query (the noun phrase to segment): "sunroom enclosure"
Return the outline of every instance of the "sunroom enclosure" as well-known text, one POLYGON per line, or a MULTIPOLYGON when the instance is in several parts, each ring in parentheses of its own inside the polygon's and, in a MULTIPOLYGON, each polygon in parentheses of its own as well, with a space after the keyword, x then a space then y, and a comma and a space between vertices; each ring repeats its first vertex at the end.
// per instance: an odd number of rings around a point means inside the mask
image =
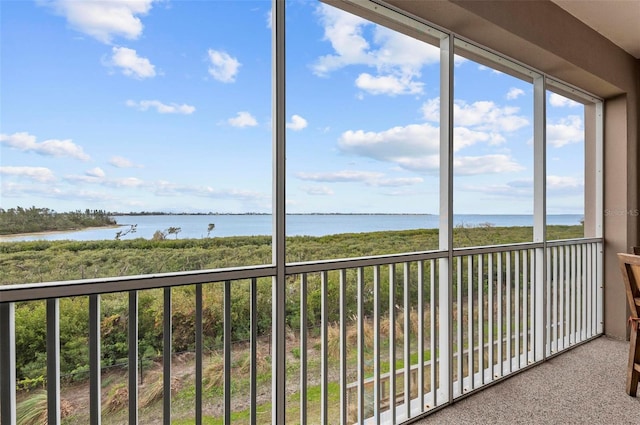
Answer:
MULTIPOLYGON (((92 423, 108 422, 110 413, 103 408, 101 357, 101 300, 114 294, 128 299, 127 341, 138 341, 139 296, 150 290, 163 291, 162 422, 171 423, 174 390, 172 376, 172 301, 179 290, 193 297, 194 321, 193 419, 201 424, 209 402, 203 394, 205 368, 220 369, 218 384, 223 423, 270 421, 274 423, 402 423, 416 418, 603 333, 602 132, 602 100, 440 28, 431 27, 377 2, 330 2, 337 6, 439 48, 439 138, 438 142, 439 240, 438 249, 354 258, 293 262, 287 256, 287 98, 285 16, 286 2, 272 2, 273 227, 271 264, 208 270, 0 286, 0 412, 2 423, 15 423, 18 403, 15 369, 15 308, 20 303, 47 302, 47 395, 48 423, 61 423, 61 395, 59 314, 61 301, 71 297, 87 299, 89 314, 89 403, 87 415, 92 423), (532 85, 532 239, 515 245, 455 246, 456 142, 455 84, 456 61, 463 57, 532 85), (552 93, 582 105, 587 130, 584 135, 584 237, 557 241, 547 236, 547 102, 552 93), (207 291, 219 293, 224 324, 219 350, 220 364, 213 363, 203 344, 203 304, 207 291), (272 306, 271 335, 258 334, 258 299, 267 299, 272 306), (232 329, 241 322, 247 327, 249 338, 242 350, 232 343, 232 329), (232 317, 232 304, 240 294, 250 307, 250 317, 232 317), (297 306, 299 336, 291 338, 290 304, 297 306), (321 311, 308 311, 310 297, 320 298, 321 311), (319 327, 309 328, 310 316, 319 317, 319 327)), ((126 404, 129 424, 141 421, 140 355, 137 343, 129 343, 126 404)))

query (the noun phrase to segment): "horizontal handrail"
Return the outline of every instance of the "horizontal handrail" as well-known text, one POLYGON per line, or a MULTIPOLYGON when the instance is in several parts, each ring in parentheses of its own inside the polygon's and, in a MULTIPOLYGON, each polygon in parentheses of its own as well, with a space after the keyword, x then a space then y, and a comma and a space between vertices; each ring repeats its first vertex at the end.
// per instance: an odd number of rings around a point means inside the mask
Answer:
POLYGON ((447 257, 447 251, 425 251, 419 252, 361 257, 346 259, 325 260, 310 262, 291 263, 286 265, 286 274, 310 273, 343 269, 380 265, 399 264, 399 263, 420 261, 447 257))
POLYGON ((36 300, 52 298, 90 295, 139 290, 144 290, 232 280, 238 280, 274 276, 277 268, 271 264, 266 266, 250 266, 244 267, 155 274, 90 279, 54 282, 8 285, 0 286, 0 302, 12 302, 36 300))
POLYGON ((558 246, 563 246, 579 244, 596 243, 602 243, 604 238, 598 237, 590 237, 588 238, 583 238, 565 239, 559 240, 547 241, 547 247, 558 246))

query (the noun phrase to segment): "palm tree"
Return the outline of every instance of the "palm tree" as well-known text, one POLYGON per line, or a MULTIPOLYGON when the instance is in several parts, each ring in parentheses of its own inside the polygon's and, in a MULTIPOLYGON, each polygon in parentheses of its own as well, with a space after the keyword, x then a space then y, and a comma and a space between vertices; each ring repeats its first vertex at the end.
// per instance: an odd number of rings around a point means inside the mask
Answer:
POLYGON ((170 227, 167 229, 167 233, 170 234, 175 234, 175 238, 177 239, 178 234, 181 230, 181 228, 179 227, 170 227))

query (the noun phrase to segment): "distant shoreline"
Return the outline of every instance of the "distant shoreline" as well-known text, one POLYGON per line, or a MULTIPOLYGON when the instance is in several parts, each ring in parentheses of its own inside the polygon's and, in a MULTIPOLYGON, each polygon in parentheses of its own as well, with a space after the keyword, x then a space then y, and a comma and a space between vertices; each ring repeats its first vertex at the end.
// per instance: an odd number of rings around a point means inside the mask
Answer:
POLYGON ((24 236, 50 235, 55 234, 60 234, 71 233, 80 231, 89 230, 115 228, 123 227, 123 225, 115 224, 117 225, 101 226, 96 226, 77 228, 65 230, 54 230, 33 232, 29 232, 6 234, 0 235, 0 240, 24 236))
MULTIPOLYGON (((186 213, 188 212, 178 213, 157 212, 149 213, 143 212, 137 213, 133 213, 110 213, 110 217, 119 216, 236 216, 240 215, 255 216, 271 216, 273 213, 212 213, 186 213)), ((385 216, 389 215, 396 216, 415 216, 417 215, 432 216, 435 214, 427 213, 287 213, 288 216, 297 215, 307 215, 311 216, 324 215, 329 215, 333 216, 338 215, 350 216, 357 215, 370 215, 385 216)))

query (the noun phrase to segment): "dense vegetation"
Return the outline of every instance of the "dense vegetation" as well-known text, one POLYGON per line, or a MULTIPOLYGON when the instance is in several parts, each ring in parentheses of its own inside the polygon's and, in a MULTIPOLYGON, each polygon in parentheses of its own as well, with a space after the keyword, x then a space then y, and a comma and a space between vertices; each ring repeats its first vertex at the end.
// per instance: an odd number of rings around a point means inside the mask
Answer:
POLYGON ((90 210, 59 213, 47 208, 38 208, 34 207, 28 208, 17 207, 17 208, 4 209, 0 208, 0 235, 40 232, 47 231, 59 231, 72 230, 90 227, 109 226, 115 225, 116 221, 106 211, 100 210, 90 210))
MULTIPOLYGON (((268 236, 193 239, 82 241, 52 241, 8 242, 0 244, 0 285, 154 273, 266 264, 271 262, 271 241, 268 236)), ((333 235, 318 237, 292 237, 286 242, 289 262, 430 250, 438 248, 438 229, 417 230, 333 235)), ((44 302, 29 302, 16 307, 16 333, 18 378, 26 385, 41 382, 45 375, 45 323, 46 311, 44 302)), ((69 379, 84 379, 88 358, 87 332, 88 302, 86 296, 61 300, 60 334, 62 349, 62 372, 69 379)), ((126 294, 111 294, 102 296, 102 349, 104 367, 125 364, 128 347, 126 333, 128 317, 126 294)), ((155 357, 162 350, 162 293, 159 289, 140 292, 139 307, 140 352, 144 357, 155 357)), ((532 229, 528 227, 495 227, 487 225, 479 227, 459 227, 454 230, 455 247, 493 245, 531 241, 532 229)), ((180 287, 173 290, 173 336, 175 351, 188 351, 194 349, 194 287, 180 287)), ((222 316, 223 290, 221 282, 204 285, 204 329, 206 345, 211 348, 220 345, 224 320, 222 316)), ((237 281, 232 286, 233 340, 245 340, 249 333, 249 282, 237 281)), ((271 279, 258 280, 258 329, 261 334, 269 333, 271 320, 271 279)), ((308 307, 309 327, 317 326, 320 319, 319 276, 310 275, 307 283, 309 292, 308 307)), ((287 317, 291 328, 299 328, 299 280, 292 276, 288 283, 287 317)), ((583 226, 548 226, 549 240, 582 237, 583 226)), ((337 320, 339 276, 330 273, 328 285, 330 303, 329 320, 337 320)), ((349 291, 347 311, 351 314, 356 312, 355 289, 352 284, 349 291)), ((402 270, 398 269, 397 292, 402 293, 402 270)), ((387 272, 381 283, 381 290, 386 292, 389 284, 387 272)), ((370 311, 371 298, 368 294, 364 306, 370 311)), ((352 283, 355 270, 349 270, 349 278, 352 283)))

